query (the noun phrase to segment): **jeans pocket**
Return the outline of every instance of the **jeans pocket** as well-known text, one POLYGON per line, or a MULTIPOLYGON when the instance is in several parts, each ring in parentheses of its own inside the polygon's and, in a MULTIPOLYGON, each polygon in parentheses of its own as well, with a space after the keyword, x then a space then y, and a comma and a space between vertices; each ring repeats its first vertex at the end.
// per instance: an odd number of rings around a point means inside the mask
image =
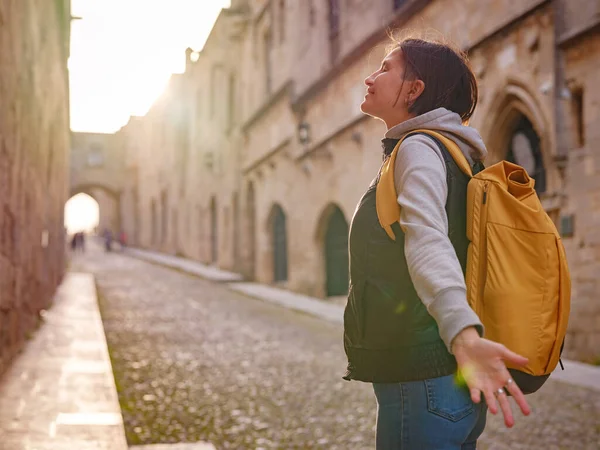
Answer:
POLYGON ((445 418, 453 422, 457 422, 474 412, 474 404, 470 397, 468 388, 457 383, 453 375, 424 380, 426 391, 428 408, 429 412, 445 418))

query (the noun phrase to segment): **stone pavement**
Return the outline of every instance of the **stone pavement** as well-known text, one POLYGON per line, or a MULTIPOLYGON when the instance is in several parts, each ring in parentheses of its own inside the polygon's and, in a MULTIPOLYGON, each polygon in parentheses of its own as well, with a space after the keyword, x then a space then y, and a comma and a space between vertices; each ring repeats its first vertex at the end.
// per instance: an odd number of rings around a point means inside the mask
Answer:
MULTIPOLYGON (((238 282, 244 278, 240 275, 220 270, 214 267, 207 266, 195 261, 145 250, 128 249, 127 253, 134 256, 193 274, 212 281, 227 282, 230 289, 258 299, 278 304, 291 309, 313 315, 335 323, 343 323, 343 306, 286 290, 259 283, 249 282, 238 282)), ((552 375, 552 379, 582 387, 600 391, 600 367, 569 360, 563 359, 564 371, 558 366, 552 375)))
MULTIPOLYGON (((197 277, 115 253, 86 257, 80 270, 90 270, 96 277, 102 313, 129 442, 136 445, 201 441, 210 442, 219 450, 258 449, 365 450, 373 448, 376 405, 371 387, 367 383, 346 382, 341 379, 346 363, 341 341, 341 325, 233 291, 227 283, 214 283, 197 277)), ((500 416, 488 415, 488 424, 478 446, 479 450, 598 450, 600 441, 600 392, 557 381, 551 378, 540 392, 527 397, 534 413, 528 418, 517 413, 515 428, 506 429, 500 416)))
MULTIPOLYGON (((317 356, 329 366, 310 369, 321 380, 337 380, 343 360, 330 352, 339 351, 338 332, 314 321, 310 315, 325 319, 338 327, 341 322, 342 306, 257 283, 231 282, 242 277, 181 258, 129 250, 129 255, 153 262, 154 267, 117 254, 98 254, 80 268, 100 276, 99 285, 114 298, 105 300, 115 309, 128 302, 130 315, 116 314, 112 333, 127 334, 118 351, 136 336, 131 362, 136 370, 140 358, 151 362, 161 374, 150 383, 161 392, 162 381, 184 383, 174 393, 191 393, 190 375, 207 377, 204 383, 191 383, 205 393, 196 399, 199 413, 203 399, 208 401, 206 408, 224 407, 224 411, 201 416, 222 421, 244 419, 241 407, 248 400, 247 383, 257 383, 255 406, 267 398, 274 402, 249 412, 249 419, 286 405, 292 397, 296 409, 300 406, 312 408, 331 394, 346 403, 343 414, 330 425, 350 430, 343 422, 349 417, 361 430, 357 437, 372 435, 371 396, 360 383, 318 383, 305 388, 296 370, 317 356), (177 332, 173 338, 176 359, 157 349, 165 345, 167 323, 171 323, 177 332), (253 339, 257 346, 269 346, 269 355, 277 362, 250 355, 248 347, 253 339), (164 265, 222 283, 193 282, 181 274, 163 269, 158 265, 164 265), (142 320, 147 300, 156 303, 158 316, 149 322, 142 320), (294 350, 285 349, 283 336, 286 332, 298 348, 294 350), (153 323, 151 334, 141 339, 143 323, 153 323), (240 390, 240 406, 229 408, 237 400, 232 390, 237 384, 240 390), (242 339, 225 349, 221 343, 237 335, 242 339), (243 373, 233 372, 233 380, 225 377, 242 360, 243 373), (267 302, 244 302, 241 293, 267 302), (202 347, 199 361, 189 344, 202 347), (178 373, 181 357, 194 371, 184 368, 178 373), (270 302, 285 307, 279 311, 266 308, 270 302), (248 367, 261 364, 254 377, 248 367), (222 331, 213 327, 215 323, 228 325, 222 331), (250 316, 255 316, 259 326, 250 325, 250 316), (292 316, 291 309, 310 314, 292 316), (254 359, 253 365, 245 365, 244 358, 254 359), (277 380, 290 380, 277 388, 277 380), (148 341, 151 336, 158 341, 154 345, 148 341), (216 364, 207 366, 207 357, 216 364), (217 377, 209 376, 215 368, 217 377), (175 382, 170 376, 182 377, 175 382), (165 298, 181 300, 164 302, 165 298)), ((106 339, 99 314, 93 274, 71 273, 66 276, 51 309, 43 314, 44 323, 0 380, 0 450, 123 450, 127 448, 106 339)), ((600 392, 600 368, 566 360, 566 371, 555 373, 542 393, 530 397, 535 415, 519 423, 515 430, 506 430, 498 417, 489 416, 489 424, 480 446, 486 450, 542 449, 561 449, 570 441, 573 448, 600 449, 600 396, 589 388, 600 392)), ((191 444, 160 444, 136 446, 130 450, 214 450, 214 445, 199 442, 191 444)), ((324 429, 318 428, 316 448, 345 448, 324 443, 324 429)), ((229 430, 215 430, 216 434, 239 432, 247 425, 240 423, 229 430)), ((322 410, 310 410, 309 420, 321 414, 322 410)), ((283 423, 286 427, 294 425, 292 414, 283 423)), ((127 367, 127 377, 140 373, 127 367)), ((260 423, 257 432, 266 433, 265 425, 260 423)), ((142 391, 140 401, 147 405, 146 395, 142 391)), ((335 403, 326 399, 327 408, 331 409, 335 403)), ((185 403, 174 398, 177 407, 185 403)), ((298 433, 307 433, 304 426, 298 433)))
POLYGON ((57 293, 52 307, 43 313, 43 323, 33 337, 0 380, 0 450, 126 450, 127 446, 123 429, 123 423, 101 318, 98 310, 95 284, 92 274, 68 273, 57 293))

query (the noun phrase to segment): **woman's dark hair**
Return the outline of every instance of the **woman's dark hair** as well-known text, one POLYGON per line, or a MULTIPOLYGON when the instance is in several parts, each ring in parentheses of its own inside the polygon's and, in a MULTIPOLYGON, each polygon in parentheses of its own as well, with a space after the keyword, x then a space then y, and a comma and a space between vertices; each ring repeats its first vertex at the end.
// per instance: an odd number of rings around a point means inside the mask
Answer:
POLYGON ((435 41, 411 38, 394 42, 392 50, 401 49, 405 64, 405 79, 419 79, 423 81, 425 86, 424 91, 409 108, 409 112, 419 115, 438 108, 443 107, 460 115, 463 122, 467 122, 472 115, 477 104, 478 94, 478 88, 476 78, 470 67, 467 56, 464 52, 454 48, 450 45, 435 41))

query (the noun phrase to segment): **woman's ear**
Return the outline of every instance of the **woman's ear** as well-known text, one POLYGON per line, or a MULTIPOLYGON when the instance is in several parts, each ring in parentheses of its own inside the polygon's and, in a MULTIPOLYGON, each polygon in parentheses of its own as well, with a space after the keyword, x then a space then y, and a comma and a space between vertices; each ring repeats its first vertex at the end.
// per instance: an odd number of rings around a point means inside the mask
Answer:
POLYGON ((409 94, 410 98, 413 103, 417 100, 424 91, 425 87, 425 83, 422 80, 418 79, 414 81, 413 81, 409 94))

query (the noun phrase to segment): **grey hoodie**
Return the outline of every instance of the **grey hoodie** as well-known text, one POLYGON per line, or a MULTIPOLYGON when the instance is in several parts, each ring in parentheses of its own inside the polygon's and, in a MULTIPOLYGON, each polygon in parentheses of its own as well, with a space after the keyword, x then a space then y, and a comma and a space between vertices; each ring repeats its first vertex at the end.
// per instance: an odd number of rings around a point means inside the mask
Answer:
MULTIPOLYGON (((445 207, 447 196, 446 167, 443 156, 433 140, 422 135, 408 137, 402 144, 398 152, 394 172, 395 185, 401 211, 400 224, 405 233, 405 254, 412 281, 419 296, 438 325, 441 337, 450 351, 452 342, 458 333, 467 327, 474 326, 483 334, 481 321, 467 303, 465 279, 454 249, 448 237, 448 223, 445 207)), ((420 128, 438 131, 456 142, 471 164, 476 160, 483 160, 488 153, 478 131, 462 124, 459 115, 444 108, 438 108, 390 128, 384 137, 399 139, 409 132, 420 128)))

